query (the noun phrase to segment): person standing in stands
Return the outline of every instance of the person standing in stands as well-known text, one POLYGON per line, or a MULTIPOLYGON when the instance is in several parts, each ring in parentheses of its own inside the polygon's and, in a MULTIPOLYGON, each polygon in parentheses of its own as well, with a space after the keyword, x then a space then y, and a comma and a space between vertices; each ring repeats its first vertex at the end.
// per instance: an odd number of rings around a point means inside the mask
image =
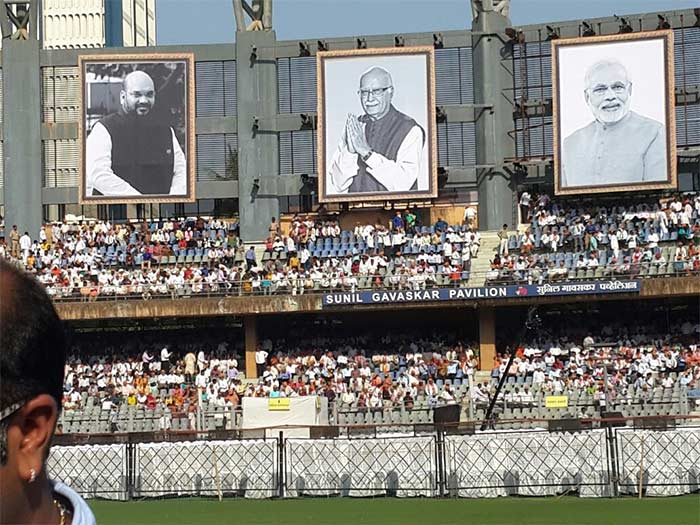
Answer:
POLYGON ((186 354, 184 359, 185 365, 185 379, 188 384, 190 384, 194 381, 194 377, 196 373, 195 366, 197 362, 197 359, 194 353, 191 351, 186 354))
POLYGON ((22 260, 26 263, 30 250, 32 246, 32 242, 31 238, 27 232, 23 232, 25 233, 20 237, 19 242, 21 253, 22 260))
POLYGON ((245 251, 246 270, 249 271, 255 266, 257 265, 255 251, 252 245, 245 251))
POLYGON ((10 254, 13 258, 18 259, 20 254, 20 235, 16 225, 13 225, 12 229, 10 233, 10 254))
POLYGON ((120 110, 101 119, 92 129, 86 141, 86 196, 99 195, 113 197, 148 195, 186 195, 187 173, 185 156, 173 129, 168 122, 155 111, 156 91, 153 80, 146 72, 136 70, 125 76, 120 94, 120 110))
POLYGON ((166 374, 168 374, 170 369, 170 360, 171 354, 166 346, 161 350, 160 357, 160 369, 166 374))
POLYGON ((50 524, 95 525, 95 518, 85 501, 72 489, 60 482, 49 479, 46 469, 46 463, 61 407, 66 356, 66 342, 62 324, 51 302, 39 282, 0 259, 0 322, 2 329, 0 346, 0 524, 50 524))
POLYGON ((269 353, 263 349, 259 344, 255 354, 256 367, 257 369, 257 376, 262 378, 264 371, 265 373, 266 364, 269 353))
POLYGON ((499 250, 498 252, 500 256, 508 256, 509 252, 508 247, 508 225, 504 224, 501 230, 497 233, 499 240, 499 250))
POLYGON ((401 211, 397 210, 394 217, 392 219, 392 224, 391 222, 392 229, 393 231, 397 231, 400 229, 404 229, 404 224, 405 226, 404 220, 401 214, 401 211))

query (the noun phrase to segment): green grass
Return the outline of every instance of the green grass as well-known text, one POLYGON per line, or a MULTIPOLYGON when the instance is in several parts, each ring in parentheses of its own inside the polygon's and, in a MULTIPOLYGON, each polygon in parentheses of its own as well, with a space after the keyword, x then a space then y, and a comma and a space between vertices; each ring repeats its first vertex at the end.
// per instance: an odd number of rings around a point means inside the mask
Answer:
POLYGON ((316 499, 273 501, 254 501, 235 499, 216 500, 186 499, 156 500, 126 503, 99 501, 90 502, 99 525, 121 524, 140 525, 176 525, 180 524, 217 525, 233 524, 258 525, 276 524, 291 525, 406 525, 410 524, 477 525, 700 525, 700 495, 638 500, 633 498, 613 499, 581 499, 573 497, 553 498, 503 498, 487 500, 456 499, 444 500, 412 499, 316 499))

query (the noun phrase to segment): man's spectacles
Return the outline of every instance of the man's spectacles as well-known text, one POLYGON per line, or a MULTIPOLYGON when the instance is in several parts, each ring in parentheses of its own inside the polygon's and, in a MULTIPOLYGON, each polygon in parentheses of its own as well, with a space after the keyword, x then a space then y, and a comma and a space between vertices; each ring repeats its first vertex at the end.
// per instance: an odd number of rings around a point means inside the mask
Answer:
POLYGON ((7 462, 7 437, 8 421, 10 417, 24 406, 25 401, 19 401, 5 408, 0 411, 0 466, 4 466, 7 462))
POLYGON ((19 401, 5 408, 0 411, 0 422, 3 422, 11 416, 21 408, 26 403, 23 401, 19 401))
POLYGON ((627 89, 627 83, 617 82, 610 86, 604 85, 598 85, 591 89, 592 93, 597 96, 601 97, 606 95, 608 90, 612 90, 614 94, 619 95, 624 93, 627 89))
POLYGON ((375 98, 384 94, 388 90, 392 88, 392 86, 386 86, 388 87, 373 89, 360 89, 358 92, 362 98, 368 98, 370 95, 375 98))

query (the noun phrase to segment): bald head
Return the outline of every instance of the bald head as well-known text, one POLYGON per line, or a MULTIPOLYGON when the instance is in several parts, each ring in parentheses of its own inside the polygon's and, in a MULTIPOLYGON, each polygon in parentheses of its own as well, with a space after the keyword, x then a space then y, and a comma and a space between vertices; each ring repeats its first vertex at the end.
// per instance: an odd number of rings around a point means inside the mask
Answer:
POLYGON ((390 74, 386 69, 379 67, 375 66, 363 73, 360 79, 360 86, 361 90, 364 84, 371 82, 378 82, 384 85, 388 86, 392 86, 393 82, 392 78, 390 74))
POLYGON ((623 119, 629 112, 631 103, 632 85, 626 68, 619 61, 607 59, 595 63, 586 73, 584 81, 585 85, 584 95, 587 103, 597 121, 606 125, 615 124, 623 119))
POLYGON ((142 71, 135 71, 130 73, 124 78, 122 90, 120 96, 121 105, 125 113, 143 117, 148 115, 152 109, 155 103, 155 92, 154 83, 151 77, 146 73, 142 71))
POLYGON ((362 106, 367 116, 373 119, 379 119, 386 115, 390 109, 394 91, 392 78, 390 74, 386 69, 379 67, 372 67, 360 76, 360 88, 359 92, 362 106))

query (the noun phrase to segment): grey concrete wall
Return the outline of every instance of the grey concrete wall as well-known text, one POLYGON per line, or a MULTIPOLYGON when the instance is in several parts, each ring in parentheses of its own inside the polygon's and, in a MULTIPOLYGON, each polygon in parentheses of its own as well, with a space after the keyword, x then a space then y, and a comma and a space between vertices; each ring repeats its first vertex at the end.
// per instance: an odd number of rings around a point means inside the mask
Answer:
POLYGON ((33 238, 38 234, 42 221, 42 191, 43 181, 42 166, 40 77, 39 60, 40 50, 38 41, 34 40, 23 41, 5 40, 2 47, 3 78, 4 196, 5 224, 10 228, 16 223, 21 234, 26 230, 33 238))
POLYGON ((513 107, 507 96, 507 89, 512 87, 512 62, 501 60, 508 48, 504 42, 505 30, 510 24, 510 20, 496 13, 489 12, 481 14, 475 22, 473 28, 476 32, 472 38, 475 104, 483 106, 475 115, 477 158, 477 166, 493 166, 477 168, 477 183, 479 199, 479 224, 481 229, 500 229, 503 224, 513 225, 513 187, 509 173, 504 168, 504 159, 514 156, 514 140, 508 133, 513 127, 513 107))
POLYGON ((279 176, 279 157, 278 134, 270 123, 275 121, 278 107, 276 61, 274 50, 276 40, 274 32, 238 32, 236 45, 237 53, 238 137, 239 157, 239 181, 238 185, 240 228, 242 239, 248 242, 266 239, 271 217, 279 217, 279 205, 277 183, 279 176), (257 131, 253 124, 256 116, 259 122, 257 131), (253 51, 258 56, 251 60, 253 51))

